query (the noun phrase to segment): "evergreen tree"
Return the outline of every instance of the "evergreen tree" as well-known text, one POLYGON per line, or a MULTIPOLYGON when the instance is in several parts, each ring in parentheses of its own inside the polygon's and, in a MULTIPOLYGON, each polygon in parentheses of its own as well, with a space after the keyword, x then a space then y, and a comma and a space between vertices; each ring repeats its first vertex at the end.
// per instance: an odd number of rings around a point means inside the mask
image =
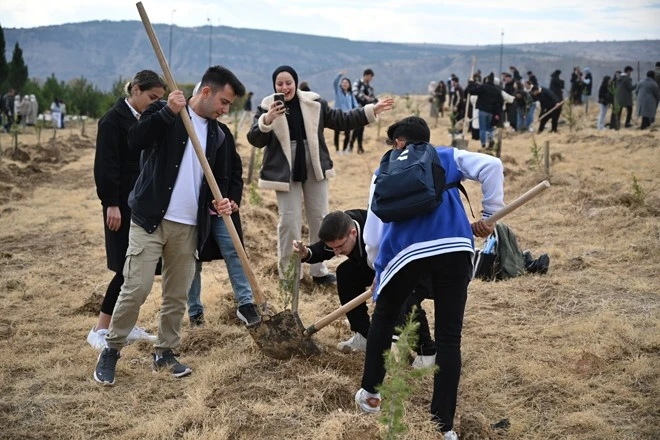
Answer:
POLYGON ((8 66, 5 53, 6 49, 6 45, 3 28, 0 25, 0 87, 2 87, 2 91, 0 91, 0 94, 4 92, 4 85, 7 78, 8 72, 8 66))
POLYGON ((16 42, 11 62, 8 69, 8 79, 9 86, 13 88, 18 92, 22 90, 28 79, 28 68, 25 64, 23 58, 23 52, 18 43, 16 42))

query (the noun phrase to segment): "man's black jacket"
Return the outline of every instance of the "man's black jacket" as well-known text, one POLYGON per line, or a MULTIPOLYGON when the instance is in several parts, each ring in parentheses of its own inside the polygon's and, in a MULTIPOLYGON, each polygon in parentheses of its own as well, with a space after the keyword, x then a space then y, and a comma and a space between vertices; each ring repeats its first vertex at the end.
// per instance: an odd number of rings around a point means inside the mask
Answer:
MULTIPOLYGON (((173 114, 164 101, 157 101, 150 105, 142 114, 138 122, 130 128, 128 136, 129 149, 141 151, 141 171, 134 188, 129 197, 129 205, 132 211, 132 220, 150 234, 154 232, 162 220, 168 208, 180 165, 188 140, 188 135, 180 115, 173 114)), ((233 138, 227 127, 215 120, 208 120, 208 131, 206 143, 206 156, 223 196, 233 200, 240 205, 242 190, 242 181, 239 190, 229 193, 229 183, 232 177, 230 161, 228 159, 230 150, 227 146, 228 141, 233 143, 233 138), (220 129, 225 133, 224 139, 221 143, 220 129)), ((198 202, 198 244, 197 248, 200 252, 209 234, 210 228, 209 203, 213 198, 208 184, 204 176, 198 202)))
MULTIPOLYGON (((366 221, 367 211, 362 209, 354 209, 345 211, 354 221, 357 231, 356 243, 351 253, 347 255, 348 259, 356 264, 366 273, 372 276, 376 276, 374 270, 370 268, 367 262, 367 255, 363 235, 364 225, 366 221)), ((335 253, 325 245, 323 241, 320 240, 309 247, 311 254, 304 262, 312 264, 328 260, 334 257, 335 253)))

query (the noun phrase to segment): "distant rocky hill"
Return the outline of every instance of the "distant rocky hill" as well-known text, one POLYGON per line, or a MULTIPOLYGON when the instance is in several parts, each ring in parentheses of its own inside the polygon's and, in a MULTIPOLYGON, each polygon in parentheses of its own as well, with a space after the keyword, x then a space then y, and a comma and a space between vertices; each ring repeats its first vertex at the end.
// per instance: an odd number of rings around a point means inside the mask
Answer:
MULTIPOLYGON (((289 64, 297 70, 301 80, 308 80, 312 89, 333 100, 332 79, 338 70, 347 69, 349 78, 356 79, 368 66, 376 72, 374 83, 377 93, 416 94, 425 93, 428 81, 448 78, 451 73, 457 74, 463 82, 468 75, 472 55, 477 57, 477 67, 485 74, 500 69, 500 48, 498 42, 488 46, 462 46, 438 44, 402 44, 361 42, 338 38, 236 28, 224 26, 185 28, 156 23, 155 30, 167 57, 172 33, 172 58, 170 62, 175 79, 182 83, 196 82, 209 64, 209 40, 211 40, 211 63, 224 65, 233 70, 258 99, 271 91, 271 73, 278 65, 289 64)), ((137 21, 95 21, 24 29, 4 28, 8 60, 16 40, 20 44, 31 77, 44 79, 54 73, 59 80, 85 77, 101 89, 108 90, 119 77, 127 78, 137 71, 146 68, 160 70, 141 22, 137 21)), ((504 46, 503 69, 514 64, 522 73, 533 69, 542 85, 547 85, 551 71, 560 68, 567 83, 574 65, 591 68, 597 84, 601 77, 629 64, 636 69, 639 61, 642 78, 660 59, 660 40, 649 41, 537 43, 504 46)))

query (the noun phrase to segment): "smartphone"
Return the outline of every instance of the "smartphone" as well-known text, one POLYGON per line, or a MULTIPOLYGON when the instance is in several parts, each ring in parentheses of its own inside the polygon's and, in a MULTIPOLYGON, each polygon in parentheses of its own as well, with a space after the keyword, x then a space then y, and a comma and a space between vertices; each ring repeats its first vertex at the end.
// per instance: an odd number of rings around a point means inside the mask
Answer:
POLYGON ((274 96, 274 101, 278 101, 282 103, 284 106, 284 102, 285 96, 283 93, 275 93, 274 96))

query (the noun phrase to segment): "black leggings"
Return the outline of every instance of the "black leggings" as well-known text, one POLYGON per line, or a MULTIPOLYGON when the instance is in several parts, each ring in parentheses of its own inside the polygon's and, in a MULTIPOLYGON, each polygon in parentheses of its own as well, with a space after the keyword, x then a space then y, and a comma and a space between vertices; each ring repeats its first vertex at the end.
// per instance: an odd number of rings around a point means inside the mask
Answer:
POLYGON ((107 288, 101 308, 101 312, 108 315, 112 315, 116 303, 123 283, 124 279, 122 272, 117 272, 110 282, 107 288))
POLYGON ((461 368, 461 338, 463 319, 472 264, 470 252, 455 252, 419 259, 406 264, 388 283, 381 291, 374 311, 368 337, 362 386, 367 392, 375 393, 377 388, 383 381, 385 374, 383 354, 390 346, 395 323, 404 303, 420 280, 431 276, 435 313, 436 364, 438 369, 434 376, 434 387, 431 407, 432 419, 444 431, 452 430, 461 368))

